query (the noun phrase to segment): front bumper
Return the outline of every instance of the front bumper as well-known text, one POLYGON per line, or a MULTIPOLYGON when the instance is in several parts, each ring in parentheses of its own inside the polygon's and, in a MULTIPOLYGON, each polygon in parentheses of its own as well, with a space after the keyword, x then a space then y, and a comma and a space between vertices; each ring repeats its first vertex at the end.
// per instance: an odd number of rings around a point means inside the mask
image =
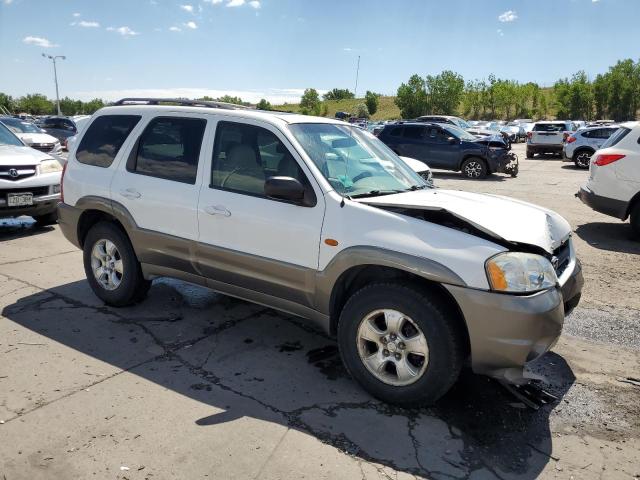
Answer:
MULTIPOLYGON (((0 217, 16 217, 24 215, 29 216, 40 216, 49 214, 55 212, 60 198, 60 193, 53 193, 53 186, 51 186, 47 193, 39 195, 33 197, 33 204, 27 206, 11 207, 7 206, 7 197, 0 188, 0 217)), ((28 191, 29 187, 23 190, 28 191)))
POLYGON ((628 213, 628 202, 597 195, 586 186, 582 186, 576 195, 584 204, 596 211, 622 220, 626 220, 628 213))
POLYGON ((579 303, 582 288, 584 283, 580 262, 576 260, 573 270, 562 287, 524 296, 510 295, 449 285, 445 286, 457 302, 465 319, 469 335, 471 354, 471 365, 474 372, 515 383, 521 383, 527 380, 524 370, 525 364, 537 358, 552 348, 561 334, 565 316, 579 303))

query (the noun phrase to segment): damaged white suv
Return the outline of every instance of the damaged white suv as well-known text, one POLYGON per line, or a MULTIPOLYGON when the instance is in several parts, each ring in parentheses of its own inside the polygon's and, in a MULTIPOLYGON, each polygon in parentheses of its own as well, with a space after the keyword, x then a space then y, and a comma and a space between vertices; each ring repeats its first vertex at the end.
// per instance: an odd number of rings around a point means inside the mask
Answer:
POLYGON ((59 206, 59 222, 66 237, 83 250, 86 276, 95 294, 109 305, 122 306, 142 300, 156 276, 174 277, 306 318, 337 337, 343 361, 352 376, 370 393, 386 401, 406 406, 428 404, 442 396, 454 383, 462 366, 468 361, 475 372, 517 383, 526 381, 525 364, 549 350, 560 335, 565 315, 578 303, 583 282, 580 264, 573 249, 570 225, 554 212, 512 199, 432 188, 383 144, 346 123, 323 118, 243 109, 216 103, 127 98, 97 112, 70 152, 63 180, 63 201, 59 206))

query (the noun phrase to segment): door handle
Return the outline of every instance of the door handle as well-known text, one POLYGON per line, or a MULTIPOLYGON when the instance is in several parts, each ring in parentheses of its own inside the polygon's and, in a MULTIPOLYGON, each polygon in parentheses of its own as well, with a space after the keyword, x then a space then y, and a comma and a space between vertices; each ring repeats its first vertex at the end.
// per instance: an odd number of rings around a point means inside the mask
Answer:
POLYGON ((124 190, 119 191, 120 195, 130 199, 137 199, 141 197, 142 195, 141 193, 132 188, 128 188, 124 190))
POLYGON ((212 205, 204 207, 204 210, 207 214, 212 215, 221 215, 226 217, 230 217, 231 216, 231 212, 221 205, 212 205))

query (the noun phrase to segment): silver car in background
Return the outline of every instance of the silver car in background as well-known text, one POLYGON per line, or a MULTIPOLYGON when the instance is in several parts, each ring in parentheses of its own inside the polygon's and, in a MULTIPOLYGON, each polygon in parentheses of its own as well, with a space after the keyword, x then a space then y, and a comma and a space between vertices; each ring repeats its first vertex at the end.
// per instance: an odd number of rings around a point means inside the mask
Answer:
POLYGON ((563 161, 573 161, 578 168, 587 169, 589 168, 591 157, 618 128, 616 125, 606 125, 608 126, 588 127, 572 133, 567 139, 563 147, 563 161))

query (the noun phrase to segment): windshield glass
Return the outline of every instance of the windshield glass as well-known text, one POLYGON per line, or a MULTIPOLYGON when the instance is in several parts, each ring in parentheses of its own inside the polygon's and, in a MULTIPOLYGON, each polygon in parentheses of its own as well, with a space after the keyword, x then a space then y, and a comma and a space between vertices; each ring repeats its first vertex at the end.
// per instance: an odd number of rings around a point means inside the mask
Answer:
POLYGON ((459 139, 467 141, 472 141, 477 138, 466 131, 458 127, 451 125, 445 124, 440 125, 448 132, 459 139))
POLYGON ((565 131, 565 124, 547 123, 538 123, 534 125, 533 131, 550 132, 560 132, 565 131))
POLYGON ((4 118, 1 120, 8 128, 17 133, 41 133, 42 131, 32 123, 24 121, 18 119, 8 118, 4 118))
POLYGON ((471 126, 469 123, 462 119, 458 118, 457 120, 456 118, 456 123, 460 128, 465 129, 470 128, 471 126))
POLYGON ((0 123, 0 145, 4 145, 23 146, 23 144, 7 127, 0 123))
POLYGON ((352 127, 334 124, 309 123, 289 125, 290 130, 312 160, 336 191, 344 195, 354 197, 379 195, 428 187, 422 178, 414 172, 394 153, 374 136, 368 133, 352 127))

